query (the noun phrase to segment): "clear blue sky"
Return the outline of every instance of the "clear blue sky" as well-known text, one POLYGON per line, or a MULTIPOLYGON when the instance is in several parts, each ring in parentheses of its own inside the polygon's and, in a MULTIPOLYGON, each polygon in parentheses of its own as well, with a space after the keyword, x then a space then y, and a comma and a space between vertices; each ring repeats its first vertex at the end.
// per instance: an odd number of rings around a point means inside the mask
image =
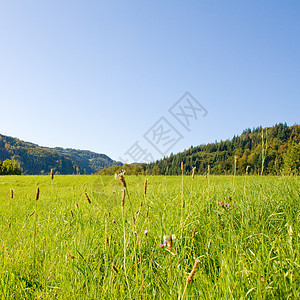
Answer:
POLYGON ((44 146, 58 146, 90 150, 108 155, 117 161, 137 141, 157 158, 162 156, 142 137, 161 117, 165 117, 184 137, 168 150, 175 153, 191 146, 229 138, 247 128, 259 126, 269 126, 286 121, 288 125, 299 124, 300 97, 300 1, 124 1, 53 1, 0 1, 0 133, 12 136, 44 146), (208 114, 195 121, 188 133, 167 111, 187 90, 207 109, 208 114))

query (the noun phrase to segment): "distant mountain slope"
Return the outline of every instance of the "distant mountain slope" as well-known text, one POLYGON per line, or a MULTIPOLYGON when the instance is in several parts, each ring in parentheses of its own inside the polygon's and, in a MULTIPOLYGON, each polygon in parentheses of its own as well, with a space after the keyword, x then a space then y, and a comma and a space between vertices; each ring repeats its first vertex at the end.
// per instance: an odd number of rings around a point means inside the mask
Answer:
POLYGON ((102 169, 105 168, 115 165, 122 165, 122 163, 118 163, 106 155, 104 154, 100 154, 86 150, 81 150, 71 149, 69 148, 65 149, 57 147, 58 148, 53 148, 56 150, 66 157, 67 157, 77 164, 79 166, 85 170, 85 173, 89 174, 97 172, 102 169))
POLYGON ((88 174, 95 173, 106 167, 121 164, 109 158, 107 155, 95 153, 90 151, 85 151, 71 149, 55 148, 41 147, 35 144, 29 142, 25 142, 13 137, 5 136, 0 134, 0 160, 11 159, 15 160, 21 164, 22 174, 38 174, 49 173, 52 168, 55 173, 62 174, 88 174))

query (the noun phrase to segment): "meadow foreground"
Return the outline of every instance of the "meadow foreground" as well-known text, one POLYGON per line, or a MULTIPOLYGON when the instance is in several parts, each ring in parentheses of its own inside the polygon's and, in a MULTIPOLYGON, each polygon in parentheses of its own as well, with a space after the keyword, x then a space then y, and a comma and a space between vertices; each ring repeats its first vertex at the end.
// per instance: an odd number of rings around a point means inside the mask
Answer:
POLYGON ((298 177, 214 176, 197 176, 193 179, 189 176, 125 176, 126 185, 112 176, 81 175, 69 176, 55 176, 53 180, 49 176, 0 176, 0 228, 1 232, 0 293, 2 299, 160 299, 296 299, 300 297, 299 262, 299 223, 300 193, 298 177))

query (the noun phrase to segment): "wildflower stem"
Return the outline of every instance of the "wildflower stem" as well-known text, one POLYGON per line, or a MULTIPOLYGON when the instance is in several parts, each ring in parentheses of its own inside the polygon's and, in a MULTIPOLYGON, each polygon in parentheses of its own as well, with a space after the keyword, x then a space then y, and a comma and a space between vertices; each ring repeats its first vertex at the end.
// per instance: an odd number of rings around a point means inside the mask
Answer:
POLYGON ((124 267, 124 271, 127 287, 128 285, 128 290, 130 299, 132 299, 131 295, 130 286, 128 279, 126 267, 126 236, 125 223, 125 219, 124 206, 121 207, 122 213, 123 227, 123 231, 124 247, 124 255, 123 259, 124 267))
POLYGON ((190 250, 187 261, 185 273, 186 273, 187 269, 189 265, 190 258, 192 253, 194 242, 195 235, 196 233, 196 229, 197 231, 196 226, 193 231, 192 238, 192 240, 190 250))
POLYGON ((182 205, 181 210, 181 222, 180 220, 181 234, 180 239, 182 239, 183 231, 183 210, 185 205, 183 197, 184 180, 184 166, 182 161, 181 166, 182 176, 182 180, 181 197, 181 201, 182 205))

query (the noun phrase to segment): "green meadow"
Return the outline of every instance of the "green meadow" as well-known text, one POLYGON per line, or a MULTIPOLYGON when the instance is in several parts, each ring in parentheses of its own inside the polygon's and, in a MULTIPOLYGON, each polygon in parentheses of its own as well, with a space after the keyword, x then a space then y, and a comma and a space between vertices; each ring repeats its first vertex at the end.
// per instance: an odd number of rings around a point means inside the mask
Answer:
POLYGON ((266 177, 250 176, 196 176, 193 180, 192 176, 129 176, 125 174, 126 190, 117 177, 96 175, 54 176, 53 180, 48 176, 0 176, 0 291, 1 299, 300 299, 299 258, 300 185, 297 176, 266 177), (147 179, 147 190, 144 194, 144 180, 147 179), (124 206, 120 205, 125 190, 124 206), (38 186, 40 191, 37 198, 36 191, 38 186))

